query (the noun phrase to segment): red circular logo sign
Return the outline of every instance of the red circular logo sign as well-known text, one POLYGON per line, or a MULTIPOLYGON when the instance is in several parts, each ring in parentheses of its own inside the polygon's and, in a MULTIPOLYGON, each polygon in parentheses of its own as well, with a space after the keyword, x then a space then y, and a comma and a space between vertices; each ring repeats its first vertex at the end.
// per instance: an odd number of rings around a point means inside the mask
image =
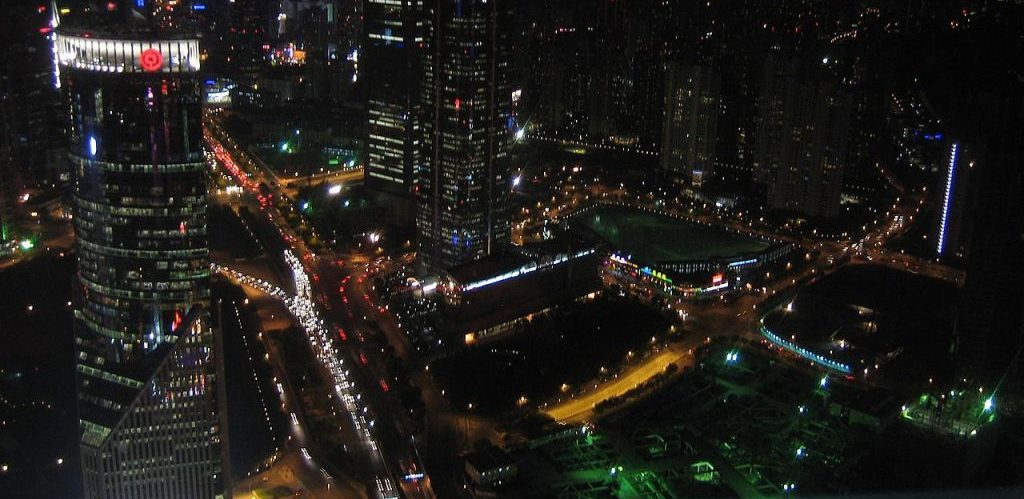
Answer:
POLYGON ((141 66, 144 71, 151 72, 155 72, 161 69, 163 62, 162 54, 158 50, 151 48, 141 51, 140 58, 141 66))

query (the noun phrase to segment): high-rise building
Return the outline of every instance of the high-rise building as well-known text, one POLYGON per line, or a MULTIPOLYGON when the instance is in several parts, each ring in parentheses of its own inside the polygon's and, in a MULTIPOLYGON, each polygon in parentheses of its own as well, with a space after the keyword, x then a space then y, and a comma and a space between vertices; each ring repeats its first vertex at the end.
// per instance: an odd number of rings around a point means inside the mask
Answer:
POLYGON ((229 2, 211 2, 207 0, 193 0, 192 10, 202 15, 195 18, 197 30, 200 34, 201 48, 204 54, 203 65, 204 73, 227 77, 244 84, 250 84, 262 67, 265 56, 263 45, 268 43, 267 32, 269 13, 267 2, 260 0, 236 0, 229 2))
POLYGON ((420 100, 421 96, 420 87, 423 80, 421 58, 424 36, 425 24, 423 0, 367 0, 364 6, 365 37, 363 43, 362 70, 367 85, 368 137, 366 143, 366 185, 381 195, 388 206, 389 218, 400 225, 412 227, 414 222, 416 174, 422 163, 422 136, 420 100))
MULTIPOLYGON (((977 149, 983 149, 975 165, 970 167, 973 202, 965 216, 972 218, 966 261, 966 278, 959 307, 956 327, 959 373, 970 381, 993 391, 1010 390, 1020 393, 1024 388, 1024 292, 1020 289, 1024 274, 1024 262, 1020 257, 1024 252, 1024 172, 1021 165, 1024 160, 1024 84, 1012 74, 998 74, 999 91, 966 102, 960 115, 969 117, 963 127, 977 149)), ((962 166, 959 159, 955 163, 962 166)))
POLYGON ((75 334, 80 443, 84 488, 86 498, 223 498, 221 411, 217 403, 222 365, 209 313, 210 297, 206 212, 208 171, 204 159, 201 124, 202 104, 199 41, 192 35, 151 26, 147 12, 107 12, 63 22, 56 41, 68 120, 68 144, 78 271, 76 287, 75 334))
POLYGON ((4 15, 0 17, 0 78, 6 79, 4 92, 8 101, 6 115, 13 165, 12 176, 5 180, 16 191, 25 186, 55 181, 66 169, 66 159, 64 155, 63 119, 61 115, 60 96, 54 74, 54 56, 51 46, 52 28, 50 24, 53 15, 49 2, 2 2, 4 15))
POLYGON ((767 186, 767 207, 822 218, 830 218, 838 215, 843 184, 843 172, 846 162, 850 107, 850 96, 832 83, 816 77, 813 68, 802 66, 799 60, 769 56, 765 64, 757 106, 758 118, 754 164, 754 180, 767 186))
POLYGON ((937 212, 929 238, 934 244, 934 253, 937 258, 951 258, 959 260, 966 257, 969 248, 970 234, 973 223, 971 215, 973 211, 972 207, 977 201, 976 190, 971 179, 979 160, 974 147, 964 142, 954 141, 949 144, 946 155, 938 164, 939 174, 936 179, 935 192, 937 196, 937 212))
POLYGON ((531 128, 549 137, 559 137, 577 141, 590 138, 591 113, 600 107, 599 103, 605 97, 594 89, 596 75, 606 71, 605 47, 609 46, 599 34, 581 29, 562 30, 554 29, 550 39, 539 36, 543 43, 537 41, 536 56, 520 64, 530 78, 523 81, 525 99, 531 128))
POLYGON ((255 77, 262 67, 265 57, 262 47, 269 39, 267 29, 270 18, 267 5, 259 0, 237 0, 231 4, 230 24, 226 38, 226 42, 231 70, 244 78, 247 83, 255 77))
POLYGON ((9 96, 6 91, 6 80, 0 73, 0 255, 4 252, 7 244, 13 240, 12 209, 14 202, 14 193, 12 182, 14 176, 11 143, 10 119, 8 114, 9 96))
POLYGON ((718 126, 721 79, 716 70, 707 67, 670 64, 666 72, 665 108, 661 156, 660 160, 662 169, 672 178, 686 181, 697 187, 714 175, 718 126))
POLYGON ((426 269, 443 270, 499 252, 510 241, 509 192, 511 188, 509 150, 515 124, 511 104, 509 35, 504 26, 512 3, 506 0, 432 0, 428 6, 428 13, 423 90, 424 114, 424 168, 419 176, 417 224, 420 262, 426 269))

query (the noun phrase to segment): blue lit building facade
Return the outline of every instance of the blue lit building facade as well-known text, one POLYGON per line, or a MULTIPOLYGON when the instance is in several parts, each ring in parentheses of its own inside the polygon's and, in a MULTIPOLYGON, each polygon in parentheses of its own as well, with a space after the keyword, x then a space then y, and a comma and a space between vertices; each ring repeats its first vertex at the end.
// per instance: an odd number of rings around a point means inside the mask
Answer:
POLYGON ((509 192, 511 187, 509 151, 513 135, 512 94, 510 75, 510 38, 505 26, 512 3, 501 0, 432 0, 427 7, 427 34, 425 38, 423 94, 424 111, 424 167, 419 176, 417 222, 420 264, 428 270, 441 271, 497 253, 510 242, 509 192))
POLYGON ((111 29, 105 26, 61 28, 56 41, 62 85, 68 114, 68 152, 73 189, 72 202, 79 268, 76 282, 75 331, 77 381, 83 479, 86 498, 223 498, 221 435, 223 410, 218 406, 219 354, 209 316, 210 295, 206 213, 207 171, 203 156, 198 39, 142 29, 111 29))
POLYGON ((937 206, 937 214, 935 218, 931 238, 937 258, 960 262, 967 257, 972 226, 972 206, 977 204, 978 193, 972 186, 971 177, 980 158, 976 153, 976 148, 965 142, 956 141, 948 144, 945 157, 939 161, 939 174, 936 179, 935 189, 937 206))

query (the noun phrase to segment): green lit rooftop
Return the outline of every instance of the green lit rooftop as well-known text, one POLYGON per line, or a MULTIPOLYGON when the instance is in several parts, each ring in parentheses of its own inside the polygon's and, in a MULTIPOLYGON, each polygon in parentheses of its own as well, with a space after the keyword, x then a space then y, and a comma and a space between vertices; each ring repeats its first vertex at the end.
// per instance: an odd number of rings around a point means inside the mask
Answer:
POLYGON ((759 252, 769 247, 771 242, 689 222, 664 215, 618 206, 600 206, 587 211, 578 216, 576 220, 619 252, 631 255, 633 260, 648 263, 721 259, 759 252))

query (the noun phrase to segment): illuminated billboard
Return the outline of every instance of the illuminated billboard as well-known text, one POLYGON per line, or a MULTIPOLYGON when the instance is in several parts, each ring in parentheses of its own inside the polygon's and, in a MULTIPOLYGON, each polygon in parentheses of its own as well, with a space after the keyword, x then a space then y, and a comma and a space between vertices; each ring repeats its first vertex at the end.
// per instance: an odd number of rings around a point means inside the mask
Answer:
POLYGON ((195 39, 160 40, 103 39, 92 37, 58 34, 55 45, 59 64, 66 67, 102 72, 121 73, 139 73, 146 72, 179 73, 198 72, 200 64, 199 42, 195 39))

